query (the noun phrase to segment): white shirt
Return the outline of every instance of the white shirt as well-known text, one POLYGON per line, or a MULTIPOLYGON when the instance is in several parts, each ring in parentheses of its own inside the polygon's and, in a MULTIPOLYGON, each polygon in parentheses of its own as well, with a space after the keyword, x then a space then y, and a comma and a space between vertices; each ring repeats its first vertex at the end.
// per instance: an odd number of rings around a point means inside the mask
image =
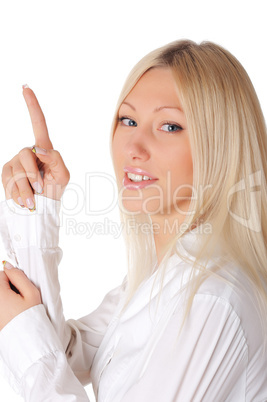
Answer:
MULTIPOLYGON (((238 267, 229 263, 218 275, 227 279, 229 283, 213 276, 206 279, 195 295, 190 314, 179 334, 184 311, 185 301, 183 289, 188 282, 191 266, 176 255, 170 256, 162 289, 156 273, 141 285, 126 309, 122 310, 124 305, 125 283, 109 293, 96 311, 81 319, 65 321, 60 300, 57 267, 63 254, 58 246, 59 225, 57 227, 60 202, 35 195, 37 210, 32 213, 19 207, 11 200, 1 203, 0 220, 1 233, 11 262, 24 270, 27 276, 41 289, 43 304, 30 308, 13 319, 0 333, 0 351, 2 372, 16 391, 29 402, 44 401, 89 401, 82 385, 92 381, 98 402, 174 402, 205 401, 258 402, 267 401, 267 351, 264 347, 264 337, 258 313, 256 298, 246 278, 238 267)), ((197 231, 192 231, 182 238, 178 245, 180 251, 192 259, 198 243, 197 231)), ((220 255, 218 246, 218 252, 208 266, 211 271, 220 255)))

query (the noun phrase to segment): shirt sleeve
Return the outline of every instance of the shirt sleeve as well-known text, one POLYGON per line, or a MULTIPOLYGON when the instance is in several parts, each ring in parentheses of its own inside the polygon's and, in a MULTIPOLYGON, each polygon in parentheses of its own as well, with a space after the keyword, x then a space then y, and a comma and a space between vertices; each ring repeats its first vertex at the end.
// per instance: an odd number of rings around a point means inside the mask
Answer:
POLYGON ((69 363, 76 375, 84 385, 90 383, 90 370, 94 357, 120 298, 121 287, 116 288, 107 295, 97 310, 91 314, 78 320, 65 321, 60 294, 60 286, 58 278, 58 266, 62 257, 62 250, 58 247, 60 223, 59 215, 60 211, 60 202, 41 196, 35 195, 36 211, 32 212, 17 205, 13 200, 3 201, 0 205, 0 229, 2 238, 10 260, 18 267, 23 270, 28 277, 41 291, 43 305, 66 354, 69 363))
POLYGON ((248 349, 245 336, 239 318, 229 303, 215 296, 196 294, 190 313, 180 331, 183 318, 181 311, 177 311, 171 318, 159 341, 155 347, 147 363, 140 372, 140 377, 124 396, 124 402, 132 402, 136 400, 140 402, 153 401, 213 401, 229 401, 246 400, 245 390, 246 386, 246 371, 248 356, 248 349))
POLYGON ((84 402, 89 401, 88 397, 82 385, 72 371, 68 363, 61 343, 51 323, 48 318, 43 305, 41 304, 25 311, 9 322, 0 332, 0 345, 1 367, 3 373, 13 388, 23 397, 26 402, 33 402, 40 401, 84 402))

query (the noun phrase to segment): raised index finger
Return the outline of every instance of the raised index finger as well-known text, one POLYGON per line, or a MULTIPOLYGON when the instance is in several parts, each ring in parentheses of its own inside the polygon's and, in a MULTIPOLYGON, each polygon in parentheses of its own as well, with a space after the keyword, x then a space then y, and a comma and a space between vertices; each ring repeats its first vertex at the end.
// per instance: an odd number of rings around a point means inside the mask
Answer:
POLYGON ((35 145, 45 149, 53 149, 53 146, 50 140, 46 123, 44 115, 36 97, 33 91, 29 87, 25 86, 23 89, 23 95, 27 105, 29 112, 31 120, 35 138, 35 145))

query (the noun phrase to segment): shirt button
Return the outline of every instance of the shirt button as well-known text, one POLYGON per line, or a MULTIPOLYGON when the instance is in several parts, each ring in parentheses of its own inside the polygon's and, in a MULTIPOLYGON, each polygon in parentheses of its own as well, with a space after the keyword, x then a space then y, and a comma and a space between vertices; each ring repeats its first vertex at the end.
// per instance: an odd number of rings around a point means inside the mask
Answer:
POLYGON ((18 234, 17 233, 14 237, 14 240, 18 242, 21 240, 21 236, 18 234))

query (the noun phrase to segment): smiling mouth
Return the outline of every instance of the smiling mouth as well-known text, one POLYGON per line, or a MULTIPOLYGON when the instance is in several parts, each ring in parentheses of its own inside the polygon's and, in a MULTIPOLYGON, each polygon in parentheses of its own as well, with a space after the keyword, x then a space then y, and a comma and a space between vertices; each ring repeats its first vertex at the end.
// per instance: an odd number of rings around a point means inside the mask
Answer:
POLYGON ((127 175, 130 180, 134 182, 139 182, 143 181, 152 180, 152 178, 148 176, 137 174, 132 173, 128 172, 127 175))
POLYGON ((130 172, 125 172, 124 178, 123 181, 123 185, 125 189, 132 190, 140 190, 156 182, 159 179, 152 178, 148 176, 139 174, 135 174, 130 172))

